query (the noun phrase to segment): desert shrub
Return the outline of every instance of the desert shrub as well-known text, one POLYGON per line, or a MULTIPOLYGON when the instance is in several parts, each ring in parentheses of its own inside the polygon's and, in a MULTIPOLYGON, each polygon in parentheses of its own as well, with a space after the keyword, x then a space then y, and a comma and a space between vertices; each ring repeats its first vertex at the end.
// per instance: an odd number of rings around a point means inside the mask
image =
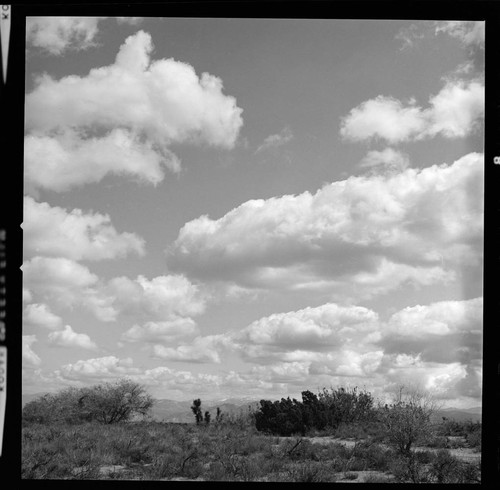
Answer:
POLYGON ((405 391, 405 387, 401 386, 396 399, 392 404, 379 407, 378 414, 379 419, 386 430, 386 440, 396 448, 399 453, 410 458, 412 449, 415 445, 426 443, 433 435, 433 426, 431 421, 431 417, 437 408, 431 397, 425 393, 415 389, 410 389, 405 391))
POLYGON ((437 483, 452 483, 455 477, 456 470, 458 469, 459 463, 457 459, 453 457, 449 451, 445 449, 442 449, 437 452, 433 462, 430 466, 430 473, 437 483))
POLYGON ((341 387, 335 390, 332 388, 328 391, 325 387, 318 395, 320 404, 323 406, 326 416, 326 425, 336 428, 342 423, 347 424, 351 424, 357 422, 370 420, 374 415, 374 401, 371 393, 364 391, 358 391, 357 387, 350 389, 341 387))
POLYGON ((309 483, 330 482, 335 482, 335 475, 322 464, 317 462, 307 461, 300 464, 294 464, 289 466, 287 470, 288 477, 287 480, 293 482, 309 483))
MULTIPOLYGON (((352 424, 370 420, 374 415, 373 399, 370 393, 362 391, 358 392, 358 388, 350 389, 341 388, 328 390, 324 388, 317 396, 309 391, 302 392, 302 402, 289 398, 278 401, 261 400, 259 409, 255 413, 255 423, 257 430, 269 433, 285 436, 296 434, 304 435, 314 429, 322 431, 329 427, 336 429, 342 424, 352 424)), ((363 434, 363 430, 359 428, 358 433, 363 434)))
POLYGON ((404 455, 399 455, 390 463, 390 471, 394 476, 397 483, 429 483, 429 475, 426 466, 419 462, 414 452, 404 455))
POLYGON ((443 448, 443 449, 448 447, 448 438, 444 436, 439 435, 435 435, 430 437, 429 437, 426 443, 426 446, 432 448, 443 448))
POLYGON ((129 420, 138 415, 146 416, 153 404, 153 400, 141 385, 126 379, 122 379, 114 383, 106 383, 87 388, 69 388, 54 394, 47 394, 26 404, 22 413, 23 423, 39 423, 46 424, 55 422, 76 423, 95 421, 105 424, 110 424, 129 420))
POLYGON ((467 433, 466 439, 468 446, 475 449, 478 451, 481 451, 481 430, 477 430, 479 431, 472 432, 468 434, 467 433))
POLYGON ((384 475, 369 475, 369 476, 365 478, 364 483, 374 484, 385 483, 390 483, 392 482, 392 478, 388 476, 384 475))

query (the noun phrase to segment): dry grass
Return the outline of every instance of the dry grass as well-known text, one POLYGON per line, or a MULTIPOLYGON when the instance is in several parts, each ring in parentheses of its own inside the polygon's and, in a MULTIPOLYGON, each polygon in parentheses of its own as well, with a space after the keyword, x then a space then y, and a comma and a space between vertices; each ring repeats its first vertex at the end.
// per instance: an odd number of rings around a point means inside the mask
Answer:
POLYGON ((28 423, 23 429, 22 479, 180 480, 215 481, 355 482, 409 481, 415 474, 424 481, 477 482, 479 473, 478 463, 466 463, 441 450, 428 451, 415 458, 411 469, 408 462, 396 456, 393 450, 377 442, 357 441, 347 445, 332 441, 317 442, 313 439, 298 437, 283 438, 261 434, 243 420, 235 419, 225 424, 204 426, 144 422, 107 425, 94 424, 49 426, 28 423))

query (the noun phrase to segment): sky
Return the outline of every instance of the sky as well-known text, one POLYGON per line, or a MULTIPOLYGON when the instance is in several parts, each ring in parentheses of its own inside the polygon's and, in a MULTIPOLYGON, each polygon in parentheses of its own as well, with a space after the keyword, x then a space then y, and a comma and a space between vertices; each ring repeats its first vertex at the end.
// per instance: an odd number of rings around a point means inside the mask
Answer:
POLYGON ((420 386, 446 406, 467 408, 481 405, 483 303, 482 299, 483 219, 484 22, 440 21, 79 17, 28 17, 26 28, 26 68, 23 251, 23 393, 31 394, 116 381, 124 376, 140 383, 155 397, 175 400, 276 399, 289 396, 299 399, 302 391, 357 386, 384 400, 400 384, 420 386))

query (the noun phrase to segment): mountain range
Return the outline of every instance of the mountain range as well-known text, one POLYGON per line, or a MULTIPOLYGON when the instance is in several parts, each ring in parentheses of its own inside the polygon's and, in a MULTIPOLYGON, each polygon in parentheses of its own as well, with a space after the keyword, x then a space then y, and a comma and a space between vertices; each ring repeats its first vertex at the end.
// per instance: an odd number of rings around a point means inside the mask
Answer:
MULTIPOLYGON (((159 421, 178 423, 194 423, 194 416, 191 410, 192 400, 182 401, 178 401, 166 399, 157 399, 151 411, 152 419, 159 421)), ((260 406, 259 401, 249 398, 227 398, 218 400, 202 400, 201 407, 202 413, 209 411, 213 421, 217 412, 218 406, 223 414, 236 415, 242 413, 246 413, 249 408, 257 408, 260 406)), ((439 410, 434 414, 434 418, 437 422, 444 417, 461 422, 466 420, 481 421, 482 413, 481 407, 463 408, 457 408, 452 407, 439 410)), ((31 401, 44 395, 44 393, 31 394, 33 395, 22 394, 22 406, 31 401)))

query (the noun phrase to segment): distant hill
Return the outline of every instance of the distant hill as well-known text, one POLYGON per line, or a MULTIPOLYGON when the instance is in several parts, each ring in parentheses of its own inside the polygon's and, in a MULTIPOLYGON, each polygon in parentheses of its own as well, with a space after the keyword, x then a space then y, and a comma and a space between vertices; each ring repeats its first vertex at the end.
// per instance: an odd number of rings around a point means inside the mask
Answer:
POLYGON ((446 417, 448 419, 452 419, 458 422, 463 422, 468 420, 472 420, 473 422, 482 421, 482 407, 474 407, 466 409, 454 408, 449 408, 440 410, 434 415, 434 419, 438 421, 442 420, 442 417, 446 417))
MULTIPOLYGON (((151 412, 152 418, 159 421, 183 423, 190 423, 194 422, 194 416, 191 410, 192 400, 186 401, 176 401, 164 399, 159 399, 153 406, 151 412)), ((219 401, 211 400, 206 402, 202 399, 201 409, 203 414, 207 411, 209 411, 213 420, 215 418, 218 406, 223 414, 237 414, 241 412, 246 413, 248 406, 256 407, 259 402, 237 399, 228 399, 219 401)))
MULTIPOLYGON (((160 421, 179 423, 194 423, 194 416, 191 410, 192 400, 182 401, 178 401, 166 399, 157 399, 151 411, 152 419, 160 421)), ((201 406, 203 414, 208 410, 214 420, 218 406, 223 413, 230 414, 246 413, 249 406, 257 409, 260 405, 258 401, 247 398, 228 398, 220 400, 202 400, 201 406)), ((482 420, 482 411, 481 407, 475 407, 466 409, 456 408, 453 407, 440 410, 434 414, 433 418, 435 422, 440 422, 443 417, 461 422, 471 420, 474 422, 482 420)), ((46 393, 39 393, 35 394, 22 394, 22 406, 24 407, 27 403, 44 395, 46 393)))

